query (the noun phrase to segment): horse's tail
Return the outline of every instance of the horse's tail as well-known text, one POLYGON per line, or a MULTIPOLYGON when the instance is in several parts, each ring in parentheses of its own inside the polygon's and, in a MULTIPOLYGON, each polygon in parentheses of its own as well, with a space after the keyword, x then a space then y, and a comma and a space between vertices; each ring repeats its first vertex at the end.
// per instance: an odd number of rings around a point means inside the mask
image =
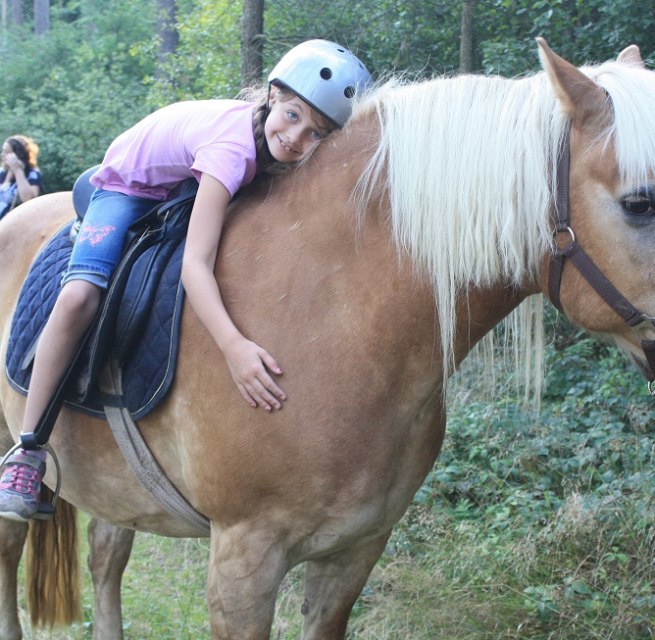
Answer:
MULTIPOLYGON (((77 512, 76 507, 58 498, 54 516, 51 520, 43 521, 35 520, 31 521, 28 536, 26 562, 26 596, 32 627, 42 627, 67 626, 82 618, 77 540, 77 512)), ((44 486, 42 499, 50 500, 52 493, 44 486)))

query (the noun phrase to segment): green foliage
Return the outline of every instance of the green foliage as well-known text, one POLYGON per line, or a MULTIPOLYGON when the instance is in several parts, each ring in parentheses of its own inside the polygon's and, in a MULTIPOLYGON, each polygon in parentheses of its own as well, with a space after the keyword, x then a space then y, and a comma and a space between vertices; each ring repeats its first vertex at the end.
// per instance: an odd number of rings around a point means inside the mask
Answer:
POLYGON ((566 640, 610 637, 623 640, 655 637, 655 574, 653 508, 655 501, 655 442, 654 409, 644 382, 617 351, 568 327, 563 342, 555 342, 547 351, 547 375, 540 413, 518 409, 513 389, 497 390, 493 398, 472 400, 463 378, 456 383, 444 450, 387 548, 386 564, 410 556, 413 563, 430 563, 436 573, 456 576, 457 583, 445 585, 443 598, 452 602, 461 596, 463 615, 449 636, 443 616, 435 624, 444 637, 471 638, 501 637, 566 640), (486 605, 490 598, 494 602, 493 613, 486 605), (486 635, 493 628, 497 635, 486 635))
POLYGON ((642 492, 645 499, 655 494, 654 443, 655 438, 654 413, 642 381, 616 351, 590 338, 584 338, 562 351, 548 349, 548 369, 540 414, 519 409, 512 398, 510 390, 493 401, 469 401, 451 413, 446 445, 435 468, 416 498, 417 503, 436 505, 459 521, 493 515, 493 528, 503 529, 510 517, 514 528, 529 528, 557 510, 572 490, 583 491, 598 500, 623 498, 634 492, 642 492))
MULTIPOLYGON (((230 0, 197 0, 193 2, 182 3, 178 18, 180 41, 177 51, 145 81, 150 87, 149 104, 153 107, 160 107, 179 100, 235 97, 240 89, 240 29, 241 3, 230 0)), ((142 46, 141 53, 147 57, 154 57, 157 42, 152 40, 142 46)))
POLYGON ((427 76, 451 71, 458 67, 460 2, 435 3, 429 0, 419 0, 409 3, 403 0, 381 0, 375 3, 361 0, 336 0, 330 3, 309 3, 298 0, 280 0, 267 5, 266 24, 269 61, 277 59, 289 47, 307 38, 323 38, 335 40, 355 50, 375 74, 384 76, 392 71, 427 76))
POLYGON ((481 70, 485 73, 497 73, 501 75, 513 76, 526 71, 526 62, 535 69, 539 66, 535 53, 534 37, 544 36, 551 47, 561 55, 577 65, 603 61, 614 57, 627 45, 634 43, 639 45, 646 60, 652 65, 655 60, 655 14, 651 11, 644 12, 644 4, 639 0, 622 0, 610 3, 600 0, 539 0, 535 1, 513 0, 495 0, 484 4, 486 10, 478 12, 478 35, 480 40, 481 70))
POLYGON ((143 18, 142 8, 127 0, 111 0, 100 5, 73 21, 59 19, 55 12, 51 31, 37 39, 22 29, 7 34, 3 62, 14 71, 9 88, 0 97, 3 118, 0 127, 0 139, 17 132, 34 137, 41 147, 39 163, 44 175, 46 191, 69 190, 76 177, 86 168, 100 161, 106 148, 115 136, 146 114, 144 77, 152 68, 152 61, 136 59, 130 48, 132 43, 145 38, 150 39, 153 21, 143 18))
MULTIPOLYGON (((0 97, 0 137, 20 132, 34 137, 43 149, 40 161, 48 191, 68 189, 80 171, 99 161, 113 138, 148 112, 175 100, 235 96, 240 88, 240 17, 243 4, 238 0, 178 0, 177 10, 180 44, 176 53, 159 61, 156 28, 157 0, 111 0, 101 3, 79 0, 52 3, 51 31, 35 38, 28 21, 25 27, 0 33, 0 52, 3 62, 3 91, 0 97)), ((396 73, 417 77, 455 72, 459 66, 459 41, 461 1, 337 0, 328 3, 299 0, 277 0, 265 4, 264 75, 291 45, 312 37, 331 38, 355 50, 378 77, 396 73)), ((534 36, 543 35, 559 53, 579 64, 612 58, 626 45, 636 41, 648 63, 655 63, 655 12, 644 11, 640 0, 622 0, 608 4, 603 0, 494 0, 476 4, 475 23, 478 66, 482 72, 514 75, 539 68, 534 36)))

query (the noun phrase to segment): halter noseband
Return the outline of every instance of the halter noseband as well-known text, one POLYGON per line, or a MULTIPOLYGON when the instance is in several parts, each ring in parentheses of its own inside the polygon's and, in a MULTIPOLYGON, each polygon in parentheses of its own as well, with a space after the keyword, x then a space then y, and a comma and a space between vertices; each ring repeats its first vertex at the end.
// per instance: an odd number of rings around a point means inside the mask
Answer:
MULTIPOLYGON (((557 189, 554 213, 554 234, 555 241, 550 262, 548 288, 551 301, 558 310, 563 311, 560 299, 560 291, 563 269, 567 258, 572 262, 579 272, 605 302, 631 327, 635 327, 645 322, 651 324, 655 329, 655 318, 637 310, 614 286, 603 274, 580 246, 570 225, 569 190, 570 156, 570 132, 568 127, 559 152, 557 168, 557 189), (561 248, 557 240, 560 236, 566 236, 569 240, 561 248)), ((655 397, 655 340, 642 340, 641 345, 651 373, 647 376, 650 395, 655 397)))

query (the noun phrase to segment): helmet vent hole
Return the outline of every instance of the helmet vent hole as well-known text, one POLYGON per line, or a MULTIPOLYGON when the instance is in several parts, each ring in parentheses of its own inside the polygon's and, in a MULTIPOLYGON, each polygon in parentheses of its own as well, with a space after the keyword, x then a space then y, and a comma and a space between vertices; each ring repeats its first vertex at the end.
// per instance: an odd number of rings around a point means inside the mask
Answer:
POLYGON ((325 67, 320 70, 320 75, 322 79, 327 80, 331 79, 333 74, 331 69, 326 67, 325 67))
POLYGON ((349 99, 353 98, 355 94, 355 88, 351 86, 349 86, 345 88, 344 93, 345 97, 349 99))

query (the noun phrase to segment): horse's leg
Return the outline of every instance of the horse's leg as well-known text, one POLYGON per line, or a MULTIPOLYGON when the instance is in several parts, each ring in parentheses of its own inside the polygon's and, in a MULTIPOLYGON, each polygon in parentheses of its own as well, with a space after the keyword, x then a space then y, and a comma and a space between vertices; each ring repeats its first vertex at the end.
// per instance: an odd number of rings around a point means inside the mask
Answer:
POLYGON ((89 553, 88 562, 92 577, 95 599, 95 607, 93 625, 93 640, 122 640, 121 582, 123 573, 129 559, 135 535, 135 531, 122 528, 92 517, 88 527, 89 553))
POLYGON ((389 531, 379 537, 364 541, 319 560, 307 561, 305 569, 305 600, 302 608, 305 617, 302 640, 340 640, 344 638, 351 609, 365 585, 370 573, 383 551, 391 531, 389 531))
POLYGON ((251 530, 243 526, 234 526, 230 530, 218 532, 214 527, 211 534, 207 598, 213 640, 269 640, 278 587, 289 566, 284 547, 273 533, 267 530, 251 530))
POLYGON ((22 632, 18 616, 17 599, 17 573, 28 528, 26 523, 16 522, 0 517, 0 637, 4 640, 21 640, 22 632))

